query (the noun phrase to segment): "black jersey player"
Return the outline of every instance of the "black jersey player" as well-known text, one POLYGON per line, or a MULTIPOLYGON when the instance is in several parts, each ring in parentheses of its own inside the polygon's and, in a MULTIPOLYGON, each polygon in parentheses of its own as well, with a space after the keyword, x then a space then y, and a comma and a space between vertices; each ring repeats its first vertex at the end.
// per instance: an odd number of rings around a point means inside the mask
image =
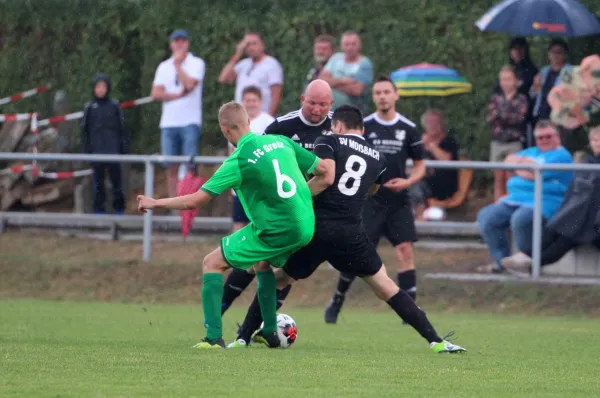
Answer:
MULTIPOLYGON (((397 261, 397 279, 399 287, 407 292, 412 298, 416 300, 416 277, 412 244, 417 240, 414 217, 407 188, 424 178, 425 170, 423 144, 414 123, 397 112, 395 106, 398 96, 393 82, 387 76, 377 79, 373 87, 373 100, 376 106, 376 112, 365 118, 365 139, 386 156, 388 164, 385 176, 387 183, 366 203, 363 215, 369 239, 377 246, 381 236, 385 236, 394 247, 397 261), (406 168, 407 158, 413 161, 413 171, 407 177, 406 168)), ((325 322, 334 324, 342 307, 345 295, 356 275, 342 273, 339 278, 336 291, 325 312, 325 322)))
MULTIPOLYGON (((265 129, 265 134, 277 134, 286 136, 306 149, 312 151, 315 140, 322 135, 329 133, 331 126, 331 114, 330 110, 333 103, 331 88, 324 80, 315 80, 309 84, 301 97, 301 105, 300 109, 279 117, 265 129)), ((244 270, 232 269, 225 283, 222 307, 222 314, 226 311, 237 297, 243 292, 252 281, 255 276, 252 270, 244 270)))
MULTIPOLYGON (((309 277, 326 260, 339 271, 362 277, 380 299, 385 300, 401 318, 416 329, 429 343, 433 352, 461 352, 466 350, 440 338, 424 313, 407 293, 399 288, 389 277, 373 243, 369 240, 362 216, 363 208, 369 194, 374 194, 385 177, 385 157, 363 138, 363 115, 356 106, 342 104, 334 113, 332 119, 333 134, 318 138, 315 142, 314 153, 326 162, 333 162, 336 171, 333 183, 314 199, 315 223, 315 233, 310 243, 292 255, 282 269, 276 270, 278 288, 282 289, 297 280, 309 277)), ((262 320, 256 296, 248 311, 242 330, 256 330, 262 320)), ((250 336, 238 336, 237 340, 230 344, 230 348, 244 347, 250 336)), ((259 330, 252 339, 272 347, 259 330)))

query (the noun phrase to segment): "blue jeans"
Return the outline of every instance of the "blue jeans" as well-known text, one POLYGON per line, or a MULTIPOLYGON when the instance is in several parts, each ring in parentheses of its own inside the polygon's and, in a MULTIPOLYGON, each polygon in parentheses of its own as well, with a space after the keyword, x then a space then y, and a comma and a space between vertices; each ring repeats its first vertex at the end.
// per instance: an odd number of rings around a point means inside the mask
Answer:
POLYGON ((161 151, 164 156, 175 156, 182 155, 190 157, 198 155, 198 149, 200 142, 201 130, 199 125, 193 124, 181 127, 170 127, 161 129, 161 151))
POLYGON ((511 242, 508 233, 510 227, 518 249, 523 252, 531 252, 532 248, 533 220, 533 208, 499 202, 487 206, 480 210, 477 217, 480 232, 484 240, 488 247, 490 254, 498 266, 501 267, 501 260, 511 255, 511 242))

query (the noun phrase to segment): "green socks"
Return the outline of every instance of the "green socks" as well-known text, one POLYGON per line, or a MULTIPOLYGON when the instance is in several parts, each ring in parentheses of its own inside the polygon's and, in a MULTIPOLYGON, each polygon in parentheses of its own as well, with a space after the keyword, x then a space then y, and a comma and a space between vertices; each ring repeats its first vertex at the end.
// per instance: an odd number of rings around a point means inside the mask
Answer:
POLYGON ((262 331, 268 334, 277 331, 276 306, 277 302, 276 287, 276 281, 272 270, 265 272, 257 272, 256 274, 258 282, 257 290, 257 294, 264 325, 262 331))
POLYGON ((207 338, 210 340, 215 340, 222 337, 222 327, 221 306, 224 290, 224 279, 222 274, 218 273, 207 273, 203 275, 202 301, 202 305, 204 313, 205 321, 207 325, 207 338))

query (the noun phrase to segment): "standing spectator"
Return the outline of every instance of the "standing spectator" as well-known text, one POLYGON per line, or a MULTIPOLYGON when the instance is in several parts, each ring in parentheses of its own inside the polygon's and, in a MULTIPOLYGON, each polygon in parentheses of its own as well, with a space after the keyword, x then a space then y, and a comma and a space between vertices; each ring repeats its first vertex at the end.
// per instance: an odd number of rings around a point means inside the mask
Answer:
MULTIPOLYGON (((518 80, 515 68, 511 65, 507 65, 500 70, 499 77, 501 92, 492 95, 488 108, 487 120, 492 130, 492 139, 490 149, 490 162, 503 162, 507 156, 522 150, 526 132, 526 122, 528 110, 528 98, 523 94, 517 91, 518 87, 518 80)), ((503 170, 494 170, 494 196, 496 201, 506 194, 505 186, 511 173, 503 170)))
MULTIPOLYGON (((509 64, 514 66, 518 81, 517 85, 519 92, 529 96, 530 90, 533 84, 534 78, 539 71, 536 65, 532 61, 530 57, 529 45, 525 37, 516 37, 511 39, 509 47, 509 64)), ((501 93, 502 90, 498 81, 495 91, 495 93, 501 93)))
MULTIPOLYGON (((170 45, 172 56, 160 64, 156 71, 151 94, 153 99, 162 102, 162 114, 160 122, 161 132, 161 151, 163 155, 168 156, 184 155, 190 157, 197 155, 201 132, 202 108, 202 83, 205 73, 205 62, 189 52, 189 36, 185 30, 175 30, 170 37, 170 45)), ((178 169, 179 165, 168 165, 168 172, 167 176, 169 197, 177 197, 178 169)))
MULTIPOLYGON (((129 150, 129 143, 124 124, 124 118, 119 102, 110 98, 110 82, 108 76, 104 74, 97 74, 93 80, 93 99, 85 105, 83 117, 81 123, 81 141, 83 152, 89 154, 127 154, 129 150)), ((104 182, 106 169, 111 180, 112 190, 113 208, 116 214, 123 215, 125 207, 125 200, 122 185, 122 177, 120 163, 93 163, 94 189, 94 210, 96 214, 104 214, 106 197, 104 182)))
POLYGON ((534 99, 533 116, 535 121, 542 120, 550 120, 551 108, 547 101, 547 97, 551 89, 560 83, 558 78, 563 68, 571 68, 571 65, 566 62, 568 54, 568 48, 567 43, 560 39, 552 39, 548 47, 548 51, 549 65, 543 67, 539 73, 535 76, 533 85, 531 89, 531 95, 534 99))
MULTIPOLYGON (((515 170, 516 175, 508 181, 507 186, 508 195, 496 203, 486 206, 479 212, 477 219, 480 231, 494 261, 492 272, 500 273, 504 270, 501 263, 502 259, 510 255, 510 243, 507 233, 508 228, 512 231, 518 250, 522 252, 531 252, 532 246, 534 194, 535 187, 534 172, 530 170, 515 170)), ((561 146, 559 133, 556 127, 549 121, 538 121, 534 133, 537 145, 507 157, 504 162, 528 165, 541 164, 572 163, 572 158, 568 151, 561 146)), ((542 175, 543 181, 542 212, 544 220, 550 219, 560 206, 572 177, 572 172, 550 171, 544 171, 542 175)))
POLYGON ((335 39, 330 35, 324 34, 316 37, 314 41, 313 48, 314 66, 309 71, 306 78, 304 86, 306 88, 310 82, 316 80, 327 63, 335 51, 335 39))
MULTIPOLYGON (((262 94, 260 89, 255 86, 247 86, 242 93, 242 103, 248 114, 250 121, 250 131, 258 135, 264 134, 265 130, 275 119, 269 114, 261 110, 262 108, 262 94)), ((233 202, 233 209, 232 213, 233 227, 234 232, 248 224, 249 220, 245 212, 241 203, 234 190, 232 190, 233 202)), ((229 142, 229 155, 233 152, 235 147, 229 142)))
POLYGON ((334 102, 334 109, 345 103, 352 104, 358 106, 364 112, 366 112, 369 102, 368 94, 369 88, 373 80, 373 66, 370 59, 360 54, 361 46, 361 41, 359 35, 355 32, 350 31, 343 34, 341 40, 341 48, 342 52, 338 52, 331 57, 318 77, 327 82, 332 87, 334 102))
MULTIPOLYGON (((454 161, 458 160, 459 147, 453 136, 449 134, 445 126, 444 115, 442 111, 434 109, 429 109, 421 116, 421 124, 425 131, 422 136, 425 153, 425 159, 443 161, 454 161)), ((458 189, 458 170, 454 169, 429 169, 424 179, 411 187, 411 195, 415 209, 416 219, 421 221, 426 207, 427 199, 431 197, 440 200, 445 200, 452 196, 458 189)))
POLYGON ((242 93, 244 89, 249 86, 256 86, 261 89, 262 99, 262 110, 274 116, 277 112, 281 101, 283 81, 283 70, 278 60, 271 56, 265 53, 265 45, 259 33, 253 32, 249 32, 236 47, 234 54, 220 72, 219 83, 224 84, 230 84, 236 81, 235 96, 235 102, 242 102, 242 93), (245 51, 247 58, 240 60, 245 51))

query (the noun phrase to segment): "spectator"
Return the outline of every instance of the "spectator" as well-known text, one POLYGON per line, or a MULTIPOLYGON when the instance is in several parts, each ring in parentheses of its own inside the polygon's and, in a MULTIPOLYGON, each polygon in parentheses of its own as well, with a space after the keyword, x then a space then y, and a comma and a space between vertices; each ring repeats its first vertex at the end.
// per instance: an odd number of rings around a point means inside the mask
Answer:
POLYGON ((342 52, 338 52, 331 57, 318 77, 327 82, 332 87, 334 102, 334 109, 345 103, 352 104, 358 106, 365 113, 370 102, 368 94, 370 86, 373 80, 373 66, 371 61, 366 57, 360 54, 361 46, 361 41, 359 35, 354 32, 350 31, 343 34, 341 40, 341 48, 342 52))
POLYGON ((335 40, 332 36, 325 34, 316 37, 313 46, 314 66, 309 71, 306 78, 304 86, 305 88, 311 82, 317 79, 324 67, 335 51, 335 40))
MULTIPOLYGON (((492 130, 492 139, 490 149, 490 162, 502 162, 509 155, 522 150, 526 132, 526 122, 528 110, 528 100, 525 95, 517 91, 518 87, 517 75, 514 66, 508 65, 500 69, 499 78, 501 92, 493 94, 488 106, 487 120, 492 130)), ((506 182, 510 176, 509 172, 502 170, 494 170, 494 197, 496 201, 506 194, 506 182)))
MULTIPOLYGON (((444 161, 454 161, 458 160, 459 147, 456 141, 452 135, 448 134, 445 124, 443 111, 434 109, 430 109, 423 114, 421 118, 421 125, 425 130, 422 136, 426 159, 444 161)), ((416 184, 411 187, 411 195, 416 215, 417 220, 422 221, 428 198, 434 198, 440 200, 445 200, 452 196, 458 189, 458 170, 452 169, 428 169, 426 177, 416 184)))
MULTIPOLYGON (((205 62, 189 52, 189 36, 185 30, 175 30, 170 37, 170 45, 172 56, 160 64, 156 71, 151 94, 153 99, 162 102, 162 113, 160 122, 161 134, 161 151, 163 155, 168 156, 184 155, 190 157, 197 155, 201 132, 202 108, 202 83, 205 73, 205 62)), ((178 170, 179 165, 167 165, 168 169, 167 179, 169 196, 173 197, 177 196, 178 170)))
MULTIPOLYGON (((119 102, 110 98, 110 82, 108 76, 104 74, 97 74, 93 80, 93 99, 85 105, 83 117, 81 123, 81 141, 83 152, 90 154, 127 154, 129 150, 128 136, 125 129, 123 115, 119 102)), ((116 214, 123 215, 125 207, 125 200, 122 185, 121 167, 119 163, 93 163, 94 189, 94 210, 96 214, 104 214, 106 197, 104 182, 106 169, 111 180, 113 208, 116 214)))
MULTIPOLYGON (((534 78, 539 71, 537 67, 530 58, 529 45, 525 37, 516 37, 511 39, 509 47, 509 64, 514 66, 518 81, 517 83, 518 91, 528 97, 531 88, 533 84, 534 78)), ((499 81, 494 92, 500 94, 502 91, 500 85, 499 81)))
MULTIPOLYGON (((477 219, 480 231, 494 261, 492 272, 502 272, 503 268, 501 263, 502 259, 510 255, 510 243, 507 233, 507 228, 511 230, 519 250, 523 252, 531 252, 532 243, 534 194, 534 172, 529 170, 515 170, 516 175, 508 181, 507 186, 508 195, 495 203, 485 207, 479 212, 477 219)), ((507 157, 504 162, 527 165, 540 164, 572 163, 572 158, 568 151, 561 146, 559 133, 556 127, 548 121, 539 121, 534 132, 537 145, 507 157)), ((543 180, 542 212, 544 220, 550 219, 559 207, 572 177, 572 172, 548 171, 542 172, 543 180)))
POLYGON ((276 115, 278 109, 281 102, 283 79, 283 70, 277 59, 265 53, 265 48, 264 43, 259 33, 253 32, 249 32, 236 47, 234 54, 220 72, 219 83, 224 84, 230 84, 236 81, 235 96, 235 101, 241 103, 243 89, 249 86, 256 86, 261 89, 262 97, 262 110, 272 115, 276 115), (247 58, 240 60, 245 51, 247 58))
MULTIPOLYGON (((554 263, 561 259, 567 252, 579 245, 591 243, 600 249, 600 173, 596 171, 577 171, 574 178, 569 187, 561 206, 543 230, 542 241, 541 262, 542 266, 554 263)), ((532 251, 528 250, 523 253, 518 253, 502 260, 502 265, 511 271, 515 271, 520 274, 518 270, 524 268, 531 274, 532 251)), ((600 125, 589 132, 589 143, 593 154, 586 154, 583 159, 583 163, 592 164, 600 164, 600 125)))
POLYGON ((566 61, 568 54, 568 46, 562 39, 553 39, 548 46, 548 51, 549 65, 543 67, 539 73, 535 76, 533 85, 531 89, 531 95, 534 100, 533 117, 536 122, 539 120, 547 120, 550 118, 551 108, 547 101, 547 97, 551 89, 560 83, 559 76, 563 68, 572 68, 566 61))

